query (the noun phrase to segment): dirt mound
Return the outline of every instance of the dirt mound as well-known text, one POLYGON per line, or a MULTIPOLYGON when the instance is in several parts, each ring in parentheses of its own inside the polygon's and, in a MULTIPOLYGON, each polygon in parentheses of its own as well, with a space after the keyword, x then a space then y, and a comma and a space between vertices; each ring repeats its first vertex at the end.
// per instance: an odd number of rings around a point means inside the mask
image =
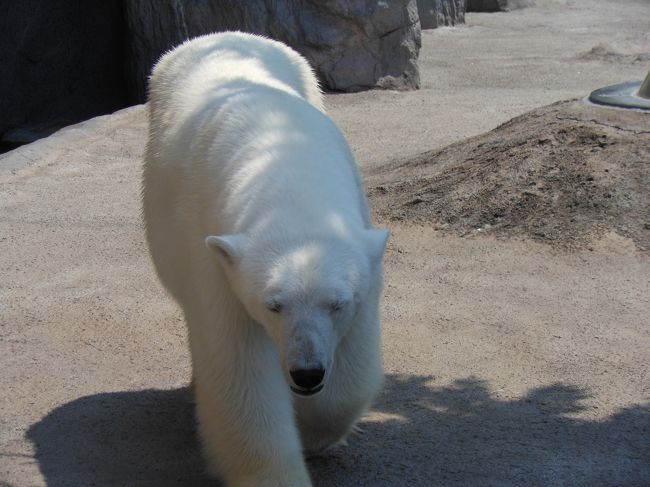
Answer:
POLYGON ((630 52, 626 53, 622 52, 611 46, 602 43, 595 46, 587 52, 580 53, 576 58, 581 61, 599 61, 611 63, 616 62, 639 63, 647 62, 650 58, 650 52, 646 51, 638 52, 634 53, 630 52))
POLYGON ((606 109, 571 100, 540 108, 516 118, 483 135, 378 168, 366 175, 371 203, 377 218, 433 224, 464 235, 480 232, 489 232, 505 236, 523 235, 562 247, 578 247, 586 245, 606 232, 613 231, 631 238, 641 250, 650 248, 650 113, 606 109))

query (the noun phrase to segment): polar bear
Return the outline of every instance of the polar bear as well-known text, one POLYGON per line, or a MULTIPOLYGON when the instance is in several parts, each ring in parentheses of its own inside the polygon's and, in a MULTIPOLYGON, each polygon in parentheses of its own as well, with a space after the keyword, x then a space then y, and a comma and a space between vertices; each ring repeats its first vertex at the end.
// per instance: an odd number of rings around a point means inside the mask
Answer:
POLYGON ((231 486, 311 486, 303 454, 317 453, 345 439, 377 394, 382 382, 378 305, 382 286, 382 260, 389 231, 373 228, 354 159, 342 134, 324 113, 321 94, 313 72, 303 58, 284 44, 258 36, 234 32, 202 36, 186 42, 162 57, 153 70, 149 86, 150 129, 143 170, 143 209, 148 245, 159 278, 183 310, 188 325, 198 428, 208 468, 231 486))

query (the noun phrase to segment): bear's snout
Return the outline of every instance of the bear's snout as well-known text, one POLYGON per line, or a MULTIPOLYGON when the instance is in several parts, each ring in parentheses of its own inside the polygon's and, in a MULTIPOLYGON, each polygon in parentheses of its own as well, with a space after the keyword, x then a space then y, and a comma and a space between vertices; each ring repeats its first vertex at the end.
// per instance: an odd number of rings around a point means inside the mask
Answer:
POLYGON ((327 379, 331 363, 331 358, 333 354, 332 345, 337 342, 333 336, 333 327, 330 321, 312 312, 308 317, 293 317, 283 323, 284 342, 280 348, 289 385, 292 391, 298 395, 307 396, 314 395, 322 390, 327 379))
POLYGON ((323 387, 322 382, 325 375, 325 369, 321 368, 314 368, 310 369, 299 369, 290 371, 290 375, 295 385, 301 389, 291 388, 297 393, 305 395, 310 395, 320 391, 323 387))

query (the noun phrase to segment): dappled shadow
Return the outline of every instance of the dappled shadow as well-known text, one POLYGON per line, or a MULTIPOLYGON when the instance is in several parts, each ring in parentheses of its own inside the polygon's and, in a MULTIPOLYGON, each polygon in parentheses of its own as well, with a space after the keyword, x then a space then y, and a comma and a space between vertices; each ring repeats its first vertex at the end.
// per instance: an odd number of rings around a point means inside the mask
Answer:
POLYGON ((449 486, 454 485, 483 486, 510 485, 635 486, 650 485, 650 407, 646 405, 622 410, 601 422, 575 419, 575 413, 582 411, 587 392, 569 385, 557 384, 532 390, 524 399, 502 400, 490 393, 487 382, 471 378, 457 381, 450 387, 431 387, 431 377, 394 375, 387 378, 386 388, 374 409, 383 420, 362 424, 365 432, 350 439, 348 447, 334 450, 326 457, 313 460, 311 466, 316 486, 449 486))
MULTIPOLYGON (((308 461, 315 486, 401 486, 500 485, 647 486, 650 478, 650 407, 646 405, 624 409, 602 421, 577 420, 575 413, 584 412, 588 392, 569 385, 556 384, 531 390, 525 398, 513 400, 501 399, 490 391, 487 383, 471 378, 460 380, 447 387, 436 387, 430 376, 388 376, 385 389, 373 410, 377 421, 366 421, 361 425, 365 432, 351 437, 349 446, 336 448, 324 456, 308 461)), ((155 486, 182 485, 220 487, 220 483, 206 477, 194 425, 194 410, 189 391, 184 389, 152 390, 98 394, 77 399, 57 408, 29 429, 27 437, 35 444, 37 462, 49 486, 91 485, 100 486, 155 486)))

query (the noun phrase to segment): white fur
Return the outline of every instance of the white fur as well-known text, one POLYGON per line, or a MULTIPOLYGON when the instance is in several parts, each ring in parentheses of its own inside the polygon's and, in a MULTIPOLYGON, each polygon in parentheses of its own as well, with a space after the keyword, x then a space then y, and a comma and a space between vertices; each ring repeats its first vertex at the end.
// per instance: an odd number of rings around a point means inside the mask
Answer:
POLYGON ((311 486, 302 452, 319 452, 344 439, 378 392, 382 380, 378 304, 382 283, 382 258, 388 232, 373 229, 354 161, 344 137, 323 112, 321 95, 315 77, 305 60, 285 45, 260 37, 236 32, 202 36, 181 45, 158 61, 150 81, 150 136, 144 163, 143 202, 147 239, 159 277, 183 309, 188 324, 200 434, 209 468, 232 486, 311 486), (307 397, 291 393, 289 369, 326 368, 324 387, 320 393, 307 397))

